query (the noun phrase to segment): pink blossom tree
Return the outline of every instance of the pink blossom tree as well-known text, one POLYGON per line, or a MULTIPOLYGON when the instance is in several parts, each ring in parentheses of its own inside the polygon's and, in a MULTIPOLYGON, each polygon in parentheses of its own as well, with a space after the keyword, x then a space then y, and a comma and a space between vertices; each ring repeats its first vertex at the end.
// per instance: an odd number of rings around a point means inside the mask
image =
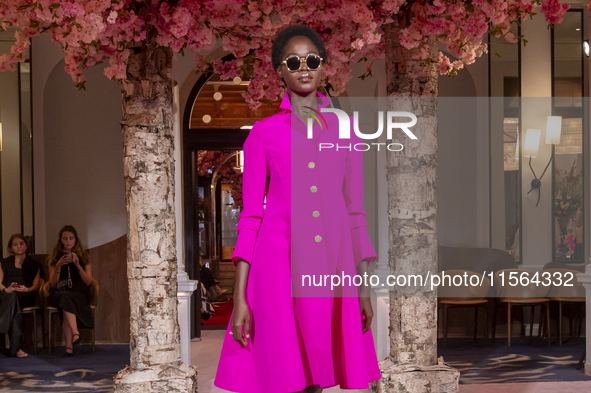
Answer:
MULTIPOLYGON (((239 76, 249 78, 251 83, 243 98, 254 108, 264 99, 275 100, 285 91, 271 64, 271 43, 276 33, 294 22, 309 25, 321 34, 329 54, 324 70, 329 94, 341 94, 351 76, 351 64, 363 61, 367 68, 362 78, 372 75, 372 62, 386 55, 389 96, 437 97, 437 75, 455 73, 487 51, 483 38, 486 33, 514 42, 519 39, 509 31, 510 26, 532 15, 538 6, 549 24, 559 23, 569 6, 556 0, 388 0, 378 1, 356 0, 345 1, 329 0, 258 0, 3 0, 0 4, 0 30, 14 31, 16 41, 10 52, 0 56, 0 71, 14 70, 34 36, 47 33, 64 51, 67 72, 79 89, 85 89, 83 69, 108 60, 107 77, 121 83, 123 109, 124 159, 128 221, 128 273, 131 309, 131 364, 116 377, 115 389, 130 392, 143 390, 196 391, 196 371, 180 361, 180 342, 177 318, 173 161, 171 59, 173 53, 194 52, 197 61, 196 72, 211 70, 224 80, 239 76), (211 48, 219 39, 225 51, 235 54, 235 60, 206 62, 200 52, 211 48), (458 60, 452 61, 437 50, 438 42, 443 42, 458 60)), ((392 350, 392 358, 399 362, 405 359, 418 364, 434 364, 432 327, 425 337, 427 345, 420 340, 407 351, 392 350)), ((429 316, 428 324, 433 324, 433 302, 413 304, 404 299, 394 305, 393 324, 415 305, 429 316)), ((427 159, 429 178, 435 180, 436 151, 421 151, 427 159)), ((389 182, 411 182, 400 163, 389 182)), ((417 227, 407 219, 390 222, 391 229, 417 227)), ((399 196, 404 200, 421 188, 415 179, 412 187, 399 196)), ((432 232, 427 243, 431 255, 436 249, 436 237, 432 232)), ((435 225, 435 212, 425 212, 429 225, 435 225)), ((425 130, 425 138, 436 136, 434 127, 425 130)), ((406 333, 393 331, 393 339, 402 339, 406 333)), ((404 255, 411 263, 418 255, 404 255)))

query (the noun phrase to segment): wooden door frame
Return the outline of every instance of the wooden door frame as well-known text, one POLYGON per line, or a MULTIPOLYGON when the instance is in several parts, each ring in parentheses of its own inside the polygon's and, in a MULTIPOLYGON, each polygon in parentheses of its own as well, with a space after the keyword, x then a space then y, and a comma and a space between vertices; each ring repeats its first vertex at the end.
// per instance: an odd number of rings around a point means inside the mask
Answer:
MULTIPOLYGON (((199 93, 205 84, 214 74, 211 72, 202 74, 192 89, 186 104, 183 116, 182 165, 183 187, 184 249, 184 263, 186 271, 190 279, 198 281, 197 290, 191 295, 191 338, 201 337, 201 312, 199 266, 199 258, 198 230, 195 226, 196 221, 195 217, 198 191, 196 152, 200 150, 241 150, 250 130, 232 129, 190 129, 191 112, 195 101, 199 93)), ((222 58, 223 61, 232 60, 234 56, 230 55, 222 58)))

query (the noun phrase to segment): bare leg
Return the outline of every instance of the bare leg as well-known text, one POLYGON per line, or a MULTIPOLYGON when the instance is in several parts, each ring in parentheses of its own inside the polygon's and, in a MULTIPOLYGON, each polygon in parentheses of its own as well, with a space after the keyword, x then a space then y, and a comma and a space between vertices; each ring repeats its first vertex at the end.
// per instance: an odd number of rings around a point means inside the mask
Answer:
POLYGON ((77 326, 76 317, 74 314, 64 311, 63 310, 64 317, 64 321, 68 320, 67 321, 69 325, 71 332, 70 336, 79 334, 79 332, 77 326))
POLYGON ((66 352, 71 353, 72 353, 72 331, 70 326, 69 323, 65 317, 64 317, 62 325, 66 343, 66 352))
POLYGON ((219 296, 220 295, 226 292, 228 290, 224 289, 223 289, 216 284, 214 288, 216 292, 217 292, 219 296))

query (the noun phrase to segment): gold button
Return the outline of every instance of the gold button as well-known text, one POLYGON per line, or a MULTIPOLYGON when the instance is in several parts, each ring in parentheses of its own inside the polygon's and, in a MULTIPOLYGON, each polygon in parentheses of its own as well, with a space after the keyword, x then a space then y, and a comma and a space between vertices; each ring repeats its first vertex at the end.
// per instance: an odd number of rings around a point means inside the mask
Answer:
POLYGON ((322 239, 320 235, 318 235, 315 237, 315 241, 317 242, 320 242, 322 239))
POLYGON ((315 163, 314 162, 310 162, 308 165, 309 168, 313 169, 315 167, 315 163))
POLYGON ((316 186, 312 186, 310 189, 312 193, 313 193, 317 192, 317 188, 316 186))
POLYGON ((319 217, 319 212, 318 211, 314 211, 313 213, 313 217, 319 217))

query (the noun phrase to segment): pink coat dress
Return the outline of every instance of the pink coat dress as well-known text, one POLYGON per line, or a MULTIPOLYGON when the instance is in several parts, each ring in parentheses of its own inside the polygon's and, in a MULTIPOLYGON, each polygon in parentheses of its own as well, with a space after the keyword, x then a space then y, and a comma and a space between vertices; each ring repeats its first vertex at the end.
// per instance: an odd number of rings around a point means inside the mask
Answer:
MULTIPOLYGON (((366 258, 371 265, 377 258, 368 236, 363 201, 363 167, 361 151, 334 148, 318 151, 318 143, 332 143, 340 146, 363 142, 351 131, 351 140, 338 140, 338 120, 335 114, 323 113, 326 124, 314 124, 314 139, 308 139, 305 124, 292 110, 287 92, 280 106, 283 111, 255 123, 244 145, 243 207, 237 228, 238 238, 232 259, 235 266, 241 257, 251 265, 245 295, 251 311, 251 334, 244 349, 231 335, 231 321, 227 328, 214 385, 228 391, 244 393, 285 393, 299 391, 310 385, 325 387, 339 385, 343 389, 361 389, 369 387, 369 382, 381 378, 371 329, 363 335, 357 287, 347 285, 333 289, 328 286, 309 287, 301 285, 301 274, 356 274, 355 267, 366 258)), ((319 93, 319 108, 327 107, 331 100, 319 93)))

